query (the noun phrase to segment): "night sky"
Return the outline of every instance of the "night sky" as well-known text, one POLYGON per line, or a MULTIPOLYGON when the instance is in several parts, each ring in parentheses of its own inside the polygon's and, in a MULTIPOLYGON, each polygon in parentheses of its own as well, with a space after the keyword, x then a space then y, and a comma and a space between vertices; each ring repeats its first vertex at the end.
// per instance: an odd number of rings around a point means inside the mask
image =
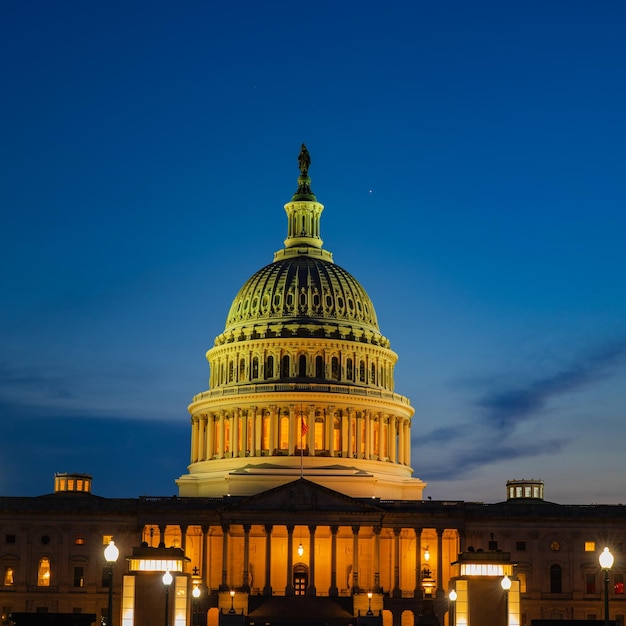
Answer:
POLYGON ((206 351, 223 328, 230 304, 242 284, 283 246, 287 222, 283 207, 296 189, 298 152, 303 141, 310 148, 312 189, 323 204, 322 237, 336 262, 359 280, 374 301, 382 332, 399 355, 395 390, 410 398, 416 410, 412 430, 414 474, 428 483, 425 497, 495 502, 504 499, 507 478, 543 478, 546 499, 563 503, 625 503, 626 395, 626 4, 621 0, 454 1, 438 0, 309 2, 255 1, 112 2, 3 0, 0 4, 0 267, 0 495, 38 495, 52 492, 54 472, 91 472, 96 494, 103 496, 173 495, 189 460, 190 419, 186 408, 193 395, 207 389, 206 351))

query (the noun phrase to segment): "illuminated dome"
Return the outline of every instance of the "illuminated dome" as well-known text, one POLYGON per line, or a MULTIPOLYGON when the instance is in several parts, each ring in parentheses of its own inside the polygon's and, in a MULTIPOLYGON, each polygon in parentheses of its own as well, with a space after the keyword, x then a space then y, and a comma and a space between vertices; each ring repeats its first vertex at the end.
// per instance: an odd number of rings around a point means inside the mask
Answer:
POLYGON ((320 217, 324 208, 312 192, 308 172, 311 157, 303 144, 299 157, 298 188, 285 207, 288 225, 284 248, 274 253, 274 261, 256 272, 240 289, 229 310, 224 331, 218 335, 206 355, 210 370, 209 389, 194 396, 190 407, 192 430, 189 472, 177 480, 180 496, 251 495, 301 477, 354 497, 379 497, 410 500, 420 500, 425 483, 412 475, 410 427, 414 411, 408 399, 394 391, 394 368, 398 358, 379 328, 374 306, 365 290, 351 274, 335 264, 331 253, 323 249, 320 234, 320 217))
POLYGON ((352 275, 329 260, 303 255, 280 259, 258 271, 243 286, 232 303, 224 332, 215 343, 243 340, 249 334, 248 329, 265 329, 266 336, 278 337, 305 336, 333 337, 355 341, 362 341, 388 347, 388 342, 380 333, 373 304, 364 289, 352 275))

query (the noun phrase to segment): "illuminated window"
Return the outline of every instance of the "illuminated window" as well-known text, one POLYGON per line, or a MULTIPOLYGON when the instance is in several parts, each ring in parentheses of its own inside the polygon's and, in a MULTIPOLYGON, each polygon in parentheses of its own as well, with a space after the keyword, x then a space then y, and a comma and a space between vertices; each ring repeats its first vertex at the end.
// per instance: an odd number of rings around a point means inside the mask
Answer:
POLYGON ((518 572, 516 575, 519 582, 519 587, 520 593, 526 593, 527 591, 527 580, 526 573, 524 572, 518 572))
POLYGON ((316 420, 314 424, 315 432, 315 450, 324 450, 324 422, 321 420, 316 420))
POLYGON ((224 419, 224 452, 226 453, 230 451, 230 419, 226 419, 225 421, 224 419))
POLYGON ((269 415, 265 415, 262 419, 262 449, 269 450, 270 446, 270 440, 269 436, 270 428, 270 419, 271 419, 269 415))
POLYGON ((624 595, 624 583, 623 574, 617 572, 614 576, 614 593, 617 595, 624 595))
POLYGON ((39 560, 38 569, 38 586, 43 586, 45 587, 50 586, 51 571, 50 566, 50 562, 48 558, 44 557, 39 560))
POLYGON ((594 541, 586 541, 584 544, 584 548, 585 552, 595 552, 596 550, 596 545, 594 541))
POLYGON ((4 586, 14 586, 14 568, 11 566, 5 566, 4 571, 3 582, 4 586))
POLYGON ((85 541, 84 536, 80 535, 76 535, 74 541, 75 545, 84 545, 85 543, 85 541))
POLYGON ((333 420, 333 447, 336 452, 340 452, 342 448, 341 425, 340 421, 336 416, 333 420))

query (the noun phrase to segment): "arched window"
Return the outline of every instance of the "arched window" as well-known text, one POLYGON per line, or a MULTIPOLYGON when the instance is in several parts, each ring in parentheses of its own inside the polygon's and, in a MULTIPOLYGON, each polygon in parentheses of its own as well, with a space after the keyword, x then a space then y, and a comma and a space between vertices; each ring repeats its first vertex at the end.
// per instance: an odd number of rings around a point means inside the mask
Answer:
POLYGON ((337 357, 332 357, 331 364, 331 377, 335 380, 339 380, 339 361, 337 357))
POLYGON ((347 380, 352 381, 353 381, 353 374, 354 376, 353 367, 353 360, 349 357, 346 362, 346 376, 347 380))
POLYGON ((319 356, 317 356, 315 360, 315 374, 316 378, 323 379, 324 377, 324 364, 323 357, 319 356))
POLYGON ((228 370, 228 382, 233 382, 234 378, 234 365, 233 360, 229 361, 228 370))
POLYGON ((266 379, 271 378, 274 376, 274 357, 270 355, 270 356, 267 357, 266 366, 265 377, 266 379))
POLYGON ((259 376, 259 362, 258 357, 253 357, 252 362, 252 368, 251 379, 257 379, 259 376))
POLYGON ((376 380, 376 368, 374 363, 372 363, 371 366, 371 375, 370 382, 373 384, 375 384, 376 380))
POLYGON ((365 365, 364 361, 360 361, 359 368, 359 378, 360 382, 365 382, 365 365))
POLYGON ((43 586, 45 587, 50 586, 51 571, 49 558, 43 557, 39 560, 38 567, 38 586, 43 586))
POLYGON ((244 380, 245 374, 245 359, 241 358, 239 364, 239 373, 238 377, 240 381, 244 380))
POLYGON ((562 570, 561 566, 557 564, 550 565, 550 593, 562 593, 562 570))
POLYGON ((300 355, 299 359, 298 368, 298 376, 301 377, 306 377, 307 373, 307 359, 305 355, 300 355))
POLYGON ((286 378, 290 377, 290 360, 289 356, 286 355, 282 357, 281 372, 281 376, 282 378, 286 378))

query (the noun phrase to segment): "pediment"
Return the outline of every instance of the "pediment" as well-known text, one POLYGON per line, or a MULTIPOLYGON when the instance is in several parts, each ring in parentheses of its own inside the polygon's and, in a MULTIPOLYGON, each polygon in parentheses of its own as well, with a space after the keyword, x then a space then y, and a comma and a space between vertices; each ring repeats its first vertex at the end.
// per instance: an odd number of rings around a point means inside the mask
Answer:
POLYGON ((241 511, 253 511, 257 512, 270 511, 325 513, 382 513, 381 509, 364 499, 354 498, 317 484, 303 478, 301 478, 269 490, 234 502, 228 506, 228 512, 241 511))

